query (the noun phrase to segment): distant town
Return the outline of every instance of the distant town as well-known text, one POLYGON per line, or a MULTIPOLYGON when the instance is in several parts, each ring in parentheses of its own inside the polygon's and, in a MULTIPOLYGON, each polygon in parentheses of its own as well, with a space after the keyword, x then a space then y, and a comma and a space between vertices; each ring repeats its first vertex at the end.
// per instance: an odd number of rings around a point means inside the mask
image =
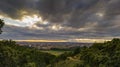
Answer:
POLYGON ((19 44, 21 46, 36 47, 34 48, 48 50, 54 48, 63 49, 67 49, 75 47, 80 47, 87 46, 88 47, 92 45, 92 43, 83 43, 69 42, 17 42, 17 44, 19 44))

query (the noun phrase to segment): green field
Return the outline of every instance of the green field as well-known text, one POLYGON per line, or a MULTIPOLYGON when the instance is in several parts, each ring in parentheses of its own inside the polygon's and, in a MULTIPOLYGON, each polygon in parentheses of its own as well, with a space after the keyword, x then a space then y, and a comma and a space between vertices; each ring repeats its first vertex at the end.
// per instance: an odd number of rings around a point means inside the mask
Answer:
POLYGON ((49 53, 53 55, 58 56, 61 54, 66 53, 64 52, 69 52, 69 51, 57 50, 41 50, 41 52, 44 52, 49 53))

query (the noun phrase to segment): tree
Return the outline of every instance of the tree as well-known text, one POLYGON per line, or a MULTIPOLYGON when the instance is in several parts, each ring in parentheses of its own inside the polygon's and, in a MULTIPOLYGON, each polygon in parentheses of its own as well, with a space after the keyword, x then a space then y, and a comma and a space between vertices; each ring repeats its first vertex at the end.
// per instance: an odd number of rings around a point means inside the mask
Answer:
POLYGON ((1 19, 0 18, 0 35, 2 33, 2 29, 1 28, 3 28, 4 24, 5 24, 3 20, 1 19))
POLYGON ((76 47, 73 53, 73 55, 79 54, 80 52, 80 47, 76 47))

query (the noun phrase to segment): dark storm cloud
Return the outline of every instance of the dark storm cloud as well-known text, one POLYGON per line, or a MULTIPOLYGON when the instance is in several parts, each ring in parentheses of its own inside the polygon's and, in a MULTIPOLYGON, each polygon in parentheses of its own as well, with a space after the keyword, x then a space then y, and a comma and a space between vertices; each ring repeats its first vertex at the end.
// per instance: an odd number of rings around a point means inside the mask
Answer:
POLYGON ((115 33, 112 33, 108 31, 104 32, 91 32, 93 31, 80 32, 76 31, 72 32, 68 31, 64 32, 53 32, 55 33, 50 32, 46 32, 33 29, 19 27, 6 25, 3 30, 4 30, 3 34, 0 35, 1 39, 16 39, 14 40, 18 39, 16 40, 32 39, 30 40, 35 39, 66 39, 64 40, 70 39, 83 38, 87 38, 85 37, 90 38, 98 38, 105 37, 103 38, 108 37, 115 37, 120 35, 117 31, 113 29, 115 33))
MULTIPOLYGON (((12 18, 17 19, 21 18, 22 16, 19 12, 20 10, 24 10, 28 12, 28 16, 30 14, 35 14, 33 13, 38 12, 37 14, 41 16, 44 20, 46 20, 51 23, 47 25, 41 25, 43 24, 36 23, 36 26, 45 28, 47 31, 35 30, 31 30, 33 31, 26 29, 28 28, 16 28, 18 30, 13 30, 15 28, 8 28, 16 32, 13 32, 17 35, 23 36, 24 38, 24 35, 29 37, 29 36, 33 37, 37 37, 39 36, 44 38, 45 37, 50 36, 48 37, 53 37, 53 33, 55 38, 69 38, 69 36, 74 37, 96 37, 113 36, 120 36, 119 32, 120 26, 118 25, 120 25, 119 21, 120 17, 120 4, 119 6, 120 0, 0 0, 0 12, 1 12, 8 15, 8 16, 12 18), (47 28, 55 24, 59 24, 64 27, 63 30, 62 30, 52 33, 48 31, 49 30, 51 30, 47 28), (80 31, 79 28, 81 28, 85 31, 80 31), (18 31, 19 30, 21 31, 18 31)), ((12 38, 14 36, 13 34, 12 38)), ((8 33, 10 33, 9 31, 8 33)))
POLYGON ((21 39, 20 40, 24 39, 22 40, 27 39, 31 40, 30 39, 32 40, 33 39, 69 39, 70 37, 69 36, 65 36, 61 33, 62 34, 58 33, 60 34, 54 32, 54 33, 42 31, 34 29, 30 29, 26 27, 26 28, 14 26, 9 25, 5 25, 4 29, 3 27, 4 32, 0 35, 1 39, 16 39, 14 40, 19 39, 17 40, 21 39))
POLYGON ((39 11, 40 15, 42 15, 44 19, 47 19, 52 22, 62 22, 68 18, 67 14, 68 15, 72 13, 73 14, 69 16, 74 16, 71 21, 72 23, 72 20, 76 20, 77 22, 79 21, 78 18, 79 20, 78 16, 76 15, 80 14, 84 13, 83 12, 91 7, 96 4, 99 0, 73 0, 75 1, 71 0, 58 0, 60 1, 56 0, 23 0, 25 1, 21 0, 1 0, 0 5, 0 10, 5 13, 14 18, 18 17, 21 15, 17 12, 19 11, 22 10, 31 10, 32 13, 32 9, 34 11, 39 11), (76 19, 77 17, 78 19, 76 19))
POLYGON ((35 7, 34 0, 23 0, 25 1, 21 0, 0 0, 0 12, 2 12, 6 14, 12 18, 17 19, 21 17, 22 17, 19 12, 21 10, 26 10, 32 12, 33 9, 34 11, 34 5, 35 7))
POLYGON ((120 4, 119 6, 120 0, 111 0, 109 4, 107 6, 106 11, 107 9, 106 16, 107 16, 111 19, 112 18, 115 16, 120 15, 120 4))
POLYGON ((54 0, 44 0, 40 1, 37 3, 41 3, 38 8, 40 12, 42 12, 44 14, 43 17, 44 18, 52 22, 57 23, 61 23, 67 21, 65 22, 69 24, 68 25, 75 27, 76 27, 82 23, 83 24, 85 23, 80 19, 86 19, 84 18, 88 17, 89 14, 93 12, 86 13, 88 12, 85 12, 91 8, 89 7, 91 7, 96 4, 99 0, 73 0, 75 1, 71 0, 58 0, 60 1, 54 0))

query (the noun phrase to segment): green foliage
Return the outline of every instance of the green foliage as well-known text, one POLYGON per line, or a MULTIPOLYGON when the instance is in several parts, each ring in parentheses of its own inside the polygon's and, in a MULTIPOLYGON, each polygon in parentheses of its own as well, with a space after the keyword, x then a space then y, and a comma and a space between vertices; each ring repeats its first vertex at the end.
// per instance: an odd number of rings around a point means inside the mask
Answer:
POLYGON ((111 40, 113 41, 109 41, 102 43, 94 43, 92 46, 88 47, 81 47, 77 48, 70 52, 66 52, 58 56, 55 56, 45 52, 40 52, 42 51, 34 48, 32 48, 20 46, 17 45, 14 41, 10 40, 6 40, 0 41, 0 67, 120 67, 120 39, 115 38, 115 39, 111 40))
POLYGON ((64 50, 66 51, 62 50, 41 50, 41 52, 49 53, 53 55, 58 56, 66 52, 71 52, 69 51, 68 51, 64 50))
POLYGON ((76 47, 73 52, 73 55, 79 54, 81 50, 81 48, 80 47, 76 47))
POLYGON ((79 59, 84 61, 84 66, 86 66, 86 64, 90 67, 120 67, 120 39, 114 38, 116 39, 114 39, 111 41, 110 41, 103 43, 94 43, 93 46, 92 46, 86 50, 84 50, 81 54, 81 58, 79 59))
POLYGON ((2 32, 1 28, 4 26, 4 21, 0 19, 0 35, 2 32))
POLYGON ((91 46, 89 47, 85 47, 77 48, 72 52, 68 54, 66 53, 61 55, 60 58, 56 59, 58 60, 58 59, 62 59, 64 60, 60 60, 57 62, 51 65, 50 67, 120 67, 120 39, 114 38, 116 39, 111 40, 113 41, 109 41, 102 43, 95 43, 91 46), (74 63, 77 62, 79 63, 74 63))
POLYGON ((39 52, 41 51, 39 50, 34 48, 30 48, 21 46, 19 46, 14 42, 16 41, 8 40, 2 40, 4 41, 0 41, 0 67, 45 67, 52 62, 52 61, 55 57, 55 56, 48 53, 39 52))

